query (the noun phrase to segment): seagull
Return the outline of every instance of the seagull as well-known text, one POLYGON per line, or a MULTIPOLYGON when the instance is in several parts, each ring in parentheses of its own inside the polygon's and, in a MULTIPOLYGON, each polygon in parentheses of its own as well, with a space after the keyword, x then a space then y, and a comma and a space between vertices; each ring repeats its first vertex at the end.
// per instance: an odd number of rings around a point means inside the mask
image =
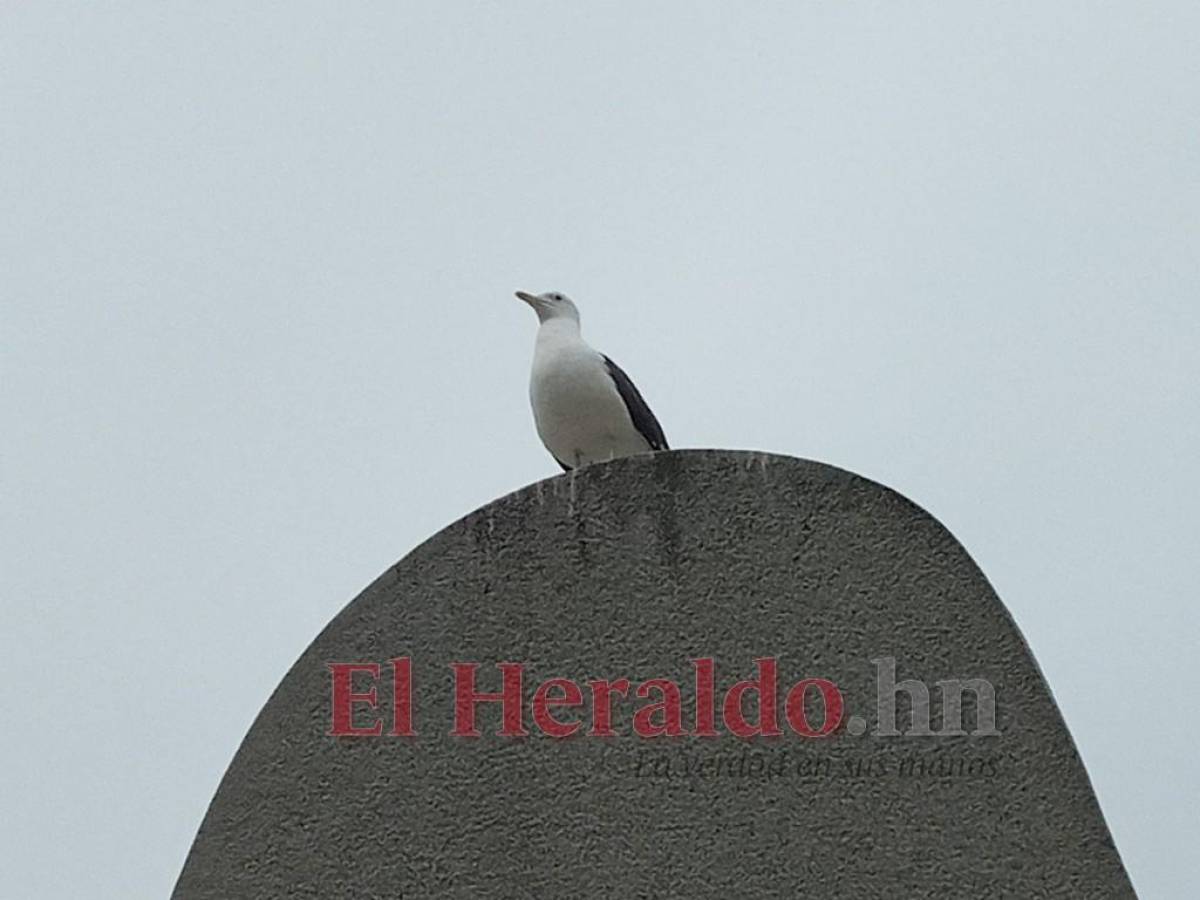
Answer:
POLYGON ((669 449, 662 428, 630 378, 613 360, 589 346, 581 337, 579 311, 571 299, 557 291, 535 295, 519 290, 515 295, 533 308, 540 320, 530 378, 530 396, 537 432, 548 451, 566 472, 592 463, 637 454, 669 449))

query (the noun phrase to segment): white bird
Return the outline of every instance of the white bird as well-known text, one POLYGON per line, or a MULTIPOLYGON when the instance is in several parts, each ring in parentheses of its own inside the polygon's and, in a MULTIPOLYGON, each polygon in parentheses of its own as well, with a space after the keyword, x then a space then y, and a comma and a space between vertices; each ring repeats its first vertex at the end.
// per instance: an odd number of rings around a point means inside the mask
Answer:
POLYGON ((668 449, 667 441, 656 418, 629 377, 611 359, 592 348, 581 337, 579 311, 573 302, 563 294, 553 292, 534 295, 519 290, 515 296, 532 306, 540 320, 531 372, 530 397, 537 431, 544 445, 565 471, 592 463, 630 455, 668 449))

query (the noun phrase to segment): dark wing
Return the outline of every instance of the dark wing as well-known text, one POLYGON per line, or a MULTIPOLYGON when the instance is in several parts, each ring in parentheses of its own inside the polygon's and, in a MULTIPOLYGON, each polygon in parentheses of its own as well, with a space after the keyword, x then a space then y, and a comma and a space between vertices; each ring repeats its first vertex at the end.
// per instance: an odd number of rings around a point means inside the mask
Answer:
POLYGON ((652 451, 669 449, 667 441, 659 423, 634 384, 625 372, 607 356, 603 355, 607 370, 626 406, 636 430, 644 437, 652 451))

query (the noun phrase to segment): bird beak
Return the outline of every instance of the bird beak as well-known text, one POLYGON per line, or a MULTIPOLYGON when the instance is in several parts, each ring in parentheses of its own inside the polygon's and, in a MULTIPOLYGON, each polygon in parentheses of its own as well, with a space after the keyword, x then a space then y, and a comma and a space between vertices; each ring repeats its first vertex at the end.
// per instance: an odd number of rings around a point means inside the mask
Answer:
POLYGON ((536 305, 537 298, 533 295, 522 291, 515 292, 515 296, 530 305, 531 307, 536 305))

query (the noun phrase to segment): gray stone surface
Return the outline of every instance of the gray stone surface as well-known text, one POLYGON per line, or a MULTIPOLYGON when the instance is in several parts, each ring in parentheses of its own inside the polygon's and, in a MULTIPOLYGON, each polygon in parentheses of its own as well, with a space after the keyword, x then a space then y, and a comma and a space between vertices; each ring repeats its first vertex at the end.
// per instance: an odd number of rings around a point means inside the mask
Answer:
MULTIPOLYGON (((729 451, 685 451, 622 460, 540 482, 490 504, 445 529, 386 572, 336 617, 301 657, 262 710, 220 785, 176 886, 175 898, 578 897, 781 898, 806 897, 1130 897, 1133 892, 1071 739, 1036 664, 1001 602, 960 544, 929 514, 885 487, 841 470, 793 458, 729 451), (499 710, 481 708, 482 739, 452 737, 452 662, 479 662, 480 689, 499 690, 498 661, 526 662, 526 698, 547 677, 670 677, 682 684, 685 724, 692 725, 692 658, 716 658, 719 693, 769 655, 779 658, 781 691, 804 676, 829 677, 843 690, 847 713, 867 719, 867 733, 823 738, 640 738, 630 731, 630 711, 646 701, 617 705, 615 738, 498 738, 499 710), (875 737, 876 672, 872 658, 895 657, 900 678, 984 677, 996 687, 998 736, 875 737), (383 661, 409 655, 415 667, 416 738, 329 738, 330 662, 383 661), (706 764, 705 774, 680 775, 686 760, 706 764)), ((964 727, 976 727, 969 703, 964 727)), ((386 678, 379 699, 391 702, 386 678)))

